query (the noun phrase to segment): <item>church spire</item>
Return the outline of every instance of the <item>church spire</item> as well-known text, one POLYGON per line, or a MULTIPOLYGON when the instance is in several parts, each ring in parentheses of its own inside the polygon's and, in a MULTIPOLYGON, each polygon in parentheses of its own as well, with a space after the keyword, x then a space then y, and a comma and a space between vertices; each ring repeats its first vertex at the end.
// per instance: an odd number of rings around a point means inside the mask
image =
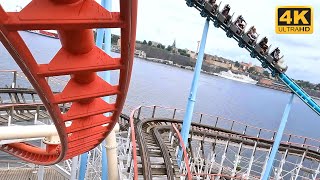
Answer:
POLYGON ((175 38, 172 46, 174 48, 176 48, 176 40, 175 38))

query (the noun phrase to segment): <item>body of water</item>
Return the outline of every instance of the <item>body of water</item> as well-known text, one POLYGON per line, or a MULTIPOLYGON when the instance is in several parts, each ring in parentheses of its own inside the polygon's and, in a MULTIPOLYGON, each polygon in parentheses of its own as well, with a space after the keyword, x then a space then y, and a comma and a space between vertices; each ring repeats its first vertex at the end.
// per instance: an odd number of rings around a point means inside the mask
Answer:
MULTIPOLYGON (((278 127, 285 107, 289 100, 290 94, 226 79, 210 75, 201 74, 195 107, 195 111, 224 117, 247 123, 258 127, 276 130, 278 127)), ((193 75, 192 71, 157 63, 135 58, 132 77, 126 104, 130 106, 149 105, 159 105, 168 107, 182 108, 186 108, 188 98, 193 75)), ((319 126, 320 128, 320 117, 306 105, 296 96, 295 96, 287 124, 286 131, 295 134, 311 137, 318 139, 320 136, 319 126)), ((49 38, 26 32, 21 32, 22 37, 24 38, 38 62, 39 63, 45 63, 49 62, 61 46, 59 40, 49 38)), ((1 65, 0 69, 19 69, 4 47, 0 44, 0 55, 1 65)), ((117 53, 112 56, 119 56, 117 53)))

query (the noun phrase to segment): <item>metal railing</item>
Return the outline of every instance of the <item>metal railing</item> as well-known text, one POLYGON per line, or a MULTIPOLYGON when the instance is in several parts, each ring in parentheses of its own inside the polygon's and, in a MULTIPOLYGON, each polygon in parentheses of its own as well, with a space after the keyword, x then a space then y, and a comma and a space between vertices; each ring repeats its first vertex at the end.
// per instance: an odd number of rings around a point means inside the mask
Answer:
POLYGON ((17 84, 17 73, 19 73, 15 70, 0 70, 0 73, 12 73, 13 75, 12 79, 11 88, 15 88, 17 84))
MULTIPOLYGON (((193 115, 193 122, 215 127, 227 130, 241 134, 244 137, 249 137, 259 139, 269 140, 273 141, 276 134, 276 131, 258 127, 246 124, 246 123, 221 117, 222 116, 207 115, 209 114, 195 112, 193 115)), ((159 106, 141 106, 132 111, 132 118, 139 119, 150 119, 154 118, 161 119, 161 118, 166 119, 183 120, 185 110, 176 108, 172 108, 159 106)), ((299 135, 295 135, 290 133, 284 133, 281 143, 298 146, 312 150, 318 152, 320 151, 320 140, 299 135)))
MULTIPOLYGON (((196 178, 196 179, 198 178, 200 180, 202 178, 208 180, 214 180, 215 178, 232 179, 245 180, 249 180, 248 178, 244 177, 237 177, 237 176, 235 177, 222 174, 212 174, 198 173, 194 173, 196 174, 192 174, 192 178, 196 178)), ((181 177, 185 177, 188 175, 184 174, 181 174, 181 177)), ((258 177, 257 179, 259 179, 258 177)))
MULTIPOLYGON (((276 132, 268 129, 260 128, 237 121, 224 118, 219 116, 215 116, 202 113, 194 113, 193 118, 193 123, 194 123, 191 134, 191 138, 193 133, 197 134, 197 131, 208 131, 208 133, 213 133, 217 132, 218 135, 224 135, 229 139, 223 147, 228 148, 228 144, 231 137, 236 137, 243 140, 250 140, 253 144, 255 150, 258 143, 263 143, 261 147, 264 147, 266 153, 270 151, 276 132), (263 146, 268 142, 269 146, 263 146), (211 125, 204 125, 209 124, 211 125)), ((285 133, 281 143, 285 148, 282 153, 282 160, 276 160, 278 164, 285 160, 287 165, 297 166, 292 169, 282 169, 282 177, 288 176, 286 175, 294 173, 296 177, 304 177, 292 171, 300 171, 300 165, 285 159, 286 154, 289 148, 300 151, 296 158, 300 157, 300 164, 307 158, 307 154, 313 152, 313 155, 318 158, 320 141, 316 139, 310 138, 289 133, 285 133)), ((178 123, 181 127, 180 123, 184 116, 184 110, 175 108, 171 108, 159 106, 140 106, 130 113, 132 122, 136 119, 143 120, 143 121, 157 123, 158 122, 178 123)), ((230 176, 232 174, 224 175, 224 177, 229 176, 235 179, 259 179, 259 177, 254 175, 263 173, 261 172, 255 172, 255 169, 250 167, 247 171, 245 166, 242 173, 230 176), (251 175, 250 170, 253 174, 251 175)), ((248 157, 242 156, 242 162, 256 168, 264 168, 265 161, 259 161, 253 157, 248 157), (257 163, 259 164, 253 164, 253 162, 257 163)), ((219 177, 220 173, 215 174, 205 173, 208 178, 219 177)), ((191 170, 192 176, 198 178, 197 171, 191 170)), ((234 152, 234 156, 240 156, 239 152, 234 152)), ((192 164, 194 160, 192 157, 188 161, 192 164)), ((231 167, 230 172, 237 172, 231 167)), ((222 162, 216 166, 221 168, 222 162)), ((233 165, 234 169, 238 165, 233 165)), ((280 176, 281 171, 277 172, 280 176)), ((241 144, 238 149, 241 150, 241 144)), ((225 161, 229 161, 227 157, 225 161)), ((183 173, 188 174, 184 170, 183 173)), ((307 169, 307 166, 302 168, 307 169)), ((130 125, 133 126, 134 122, 130 125)), ((314 175, 317 176, 318 172, 314 175)), ((136 152, 136 149, 132 150, 136 152)), ((225 169, 229 167, 223 167, 225 169)))

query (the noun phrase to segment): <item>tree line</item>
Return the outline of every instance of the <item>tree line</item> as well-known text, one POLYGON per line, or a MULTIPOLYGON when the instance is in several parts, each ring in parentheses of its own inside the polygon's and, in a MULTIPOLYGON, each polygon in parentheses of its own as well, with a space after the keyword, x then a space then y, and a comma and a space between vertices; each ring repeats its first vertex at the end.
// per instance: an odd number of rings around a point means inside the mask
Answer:
MULTIPOLYGON (((147 42, 145 39, 142 43, 143 44, 150 46, 156 47, 157 48, 166 50, 171 52, 172 51, 174 50, 174 47, 170 45, 167 46, 167 47, 164 45, 160 43, 159 43, 155 46, 152 45, 154 44, 150 41, 147 42)), ((189 55, 185 49, 176 48, 176 49, 178 53, 179 54, 183 56, 190 57, 190 53, 189 55)))
MULTIPOLYGON (((294 80, 297 84, 303 88, 316 90, 320 90, 320 83, 318 84, 314 84, 308 81, 300 80, 294 80)), ((255 75, 264 75, 262 76, 269 77, 270 75, 271 74, 267 71, 266 70, 261 74, 259 72, 255 71, 255 69, 254 67, 250 67, 247 71, 248 72, 255 75)), ((163 49, 171 52, 173 49, 174 48, 170 45, 166 46, 160 43, 153 47, 155 47, 161 49, 163 49)), ((117 43, 120 38, 120 36, 119 35, 111 34, 111 43, 113 44, 117 44, 117 43)), ((190 57, 190 56, 185 49, 181 49, 177 48, 177 52, 181 55, 183 56, 190 57)), ((152 46, 152 42, 150 41, 147 42, 146 40, 142 41, 142 42, 137 40, 136 42, 142 44, 149 45, 147 46, 152 46)), ((234 66, 239 68, 243 68, 241 64, 237 61, 234 64, 234 66)), ((96 39, 96 31, 94 31, 94 39, 96 39)), ((104 40, 103 41, 104 43, 104 40)))

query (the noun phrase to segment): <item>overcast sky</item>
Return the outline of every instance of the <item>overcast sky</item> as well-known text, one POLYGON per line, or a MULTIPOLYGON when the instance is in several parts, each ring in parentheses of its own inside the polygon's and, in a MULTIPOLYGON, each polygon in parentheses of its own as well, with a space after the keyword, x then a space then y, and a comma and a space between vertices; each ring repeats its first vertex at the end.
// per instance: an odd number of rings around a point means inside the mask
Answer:
MULTIPOLYGON (((319 45, 315 43, 320 41, 320 11, 320 2, 312 0, 255 0, 224 0, 222 5, 229 3, 231 6, 231 13, 235 12, 235 16, 242 14, 245 19, 248 23, 248 26, 255 25, 260 36, 267 36, 273 47, 279 46, 284 56, 289 67, 287 73, 291 78, 298 79, 308 80, 312 82, 320 83, 320 52, 319 45), (275 7, 281 5, 311 5, 314 9, 314 33, 311 35, 281 35, 275 33, 275 7)), ((151 40, 163 43, 164 45, 172 44, 175 38, 178 48, 187 48, 196 51, 197 43, 201 38, 202 32, 205 19, 201 17, 199 13, 196 9, 187 7, 184 0, 139 0, 137 40, 151 40)), ((246 50, 238 48, 237 42, 232 39, 227 38, 222 30, 215 28, 211 22, 205 52, 239 61, 250 62, 254 64, 259 64, 258 60, 250 58, 249 54, 246 50)), ((22 7, 30 1, 27 0, 0 0, 1 5, 7 10, 14 10, 18 2, 22 7)), ((113 10, 119 10, 119 5, 113 0, 113 10)), ((119 31, 112 31, 118 35, 119 31)))

